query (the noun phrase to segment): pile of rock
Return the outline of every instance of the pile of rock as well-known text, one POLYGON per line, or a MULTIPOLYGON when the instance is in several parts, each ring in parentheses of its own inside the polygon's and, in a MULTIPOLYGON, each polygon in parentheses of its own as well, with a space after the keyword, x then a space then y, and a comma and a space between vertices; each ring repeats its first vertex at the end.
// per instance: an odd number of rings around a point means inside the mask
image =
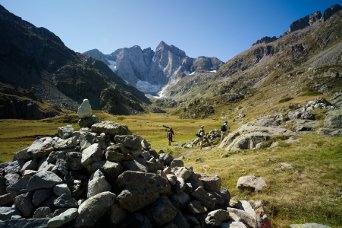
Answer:
POLYGON ((310 101, 305 105, 291 105, 290 108, 295 110, 288 112, 287 116, 288 116, 289 121, 293 123, 294 128, 296 132, 302 132, 313 131, 319 127, 320 123, 321 122, 317 121, 315 115, 313 114, 313 110, 316 109, 334 110, 335 106, 323 98, 317 98, 316 100, 310 101))
MULTIPOLYGON (((213 130, 212 130, 204 136, 207 140, 204 140, 204 144, 201 146, 206 147, 207 147, 218 143, 218 139, 219 141, 221 136, 221 131, 216 129, 215 129, 213 130)), ((182 148, 190 148, 198 146, 200 146, 200 141, 197 137, 189 142, 187 142, 181 145, 182 148)))
POLYGON ((101 225, 115 227, 154 227, 158 226, 181 227, 199 227, 224 225, 226 227, 256 227, 259 220, 253 208, 247 203, 234 205, 229 207, 230 195, 226 189, 222 188, 220 177, 196 174, 192 169, 184 167, 182 160, 174 160, 171 155, 163 153, 159 154, 151 148, 150 144, 140 136, 132 135, 127 127, 113 122, 106 121, 93 124, 90 128, 83 128, 79 131, 75 131, 70 125, 58 129, 58 137, 46 137, 38 139, 30 146, 15 154, 13 162, 5 163, 0 165, 0 227, 100 227, 101 225))

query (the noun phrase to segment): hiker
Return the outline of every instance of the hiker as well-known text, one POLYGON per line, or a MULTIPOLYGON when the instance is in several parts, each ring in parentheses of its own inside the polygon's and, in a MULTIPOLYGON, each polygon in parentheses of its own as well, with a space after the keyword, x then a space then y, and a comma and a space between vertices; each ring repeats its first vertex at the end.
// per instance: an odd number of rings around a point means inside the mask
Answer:
POLYGON ((220 141, 221 143, 226 135, 226 132, 228 132, 228 127, 229 129, 228 124, 226 120, 223 125, 221 127, 221 136, 220 141))
POLYGON ((196 134, 197 138, 198 137, 200 145, 201 150, 202 148, 205 140, 208 144, 210 144, 208 140, 205 135, 205 133, 204 126, 202 125, 198 132, 196 134))
POLYGON ((174 132, 172 128, 168 128, 167 131, 168 145, 171 145, 171 142, 173 142, 173 138, 174 132))

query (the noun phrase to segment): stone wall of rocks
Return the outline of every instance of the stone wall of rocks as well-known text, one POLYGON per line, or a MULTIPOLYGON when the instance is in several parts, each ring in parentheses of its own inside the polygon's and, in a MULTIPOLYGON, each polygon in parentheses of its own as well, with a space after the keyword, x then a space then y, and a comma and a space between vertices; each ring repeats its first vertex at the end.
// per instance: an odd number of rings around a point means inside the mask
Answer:
MULTIPOLYGON (((102 225, 108 227, 206 227, 223 225, 225 227, 257 227, 263 218, 258 216, 248 202, 229 205, 230 195, 228 191, 222 187, 220 177, 197 174, 190 168, 184 167, 183 160, 174 160, 171 155, 163 153, 159 154, 151 148, 150 144, 140 136, 132 135, 127 127, 113 122, 105 121, 100 122, 96 121, 90 128, 82 128, 77 132, 70 126, 58 128, 58 136, 39 138, 28 147, 16 153, 12 162, 0 164, 0 227, 98 227, 102 225)), ((93 118, 86 114, 83 118, 93 118)), ((79 122, 84 125, 84 119, 79 122)))

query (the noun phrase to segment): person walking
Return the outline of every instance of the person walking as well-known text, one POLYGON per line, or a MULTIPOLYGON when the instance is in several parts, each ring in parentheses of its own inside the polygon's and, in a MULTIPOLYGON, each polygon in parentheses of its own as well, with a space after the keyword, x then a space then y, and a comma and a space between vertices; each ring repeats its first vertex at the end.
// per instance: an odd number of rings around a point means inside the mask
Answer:
POLYGON ((199 130, 197 134, 196 134, 199 140, 200 148, 202 149, 204 141, 205 135, 205 133, 204 126, 202 125, 199 130))
POLYGON ((225 121, 223 125, 221 127, 221 135, 220 142, 222 142, 224 138, 225 137, 227 132, 228 132, 228 128, 229 128, 227 121, 225 121))
POLYGON ((173 138, 174 132, 172 128, 168 128, 167 133, 168 143, 169 147, 171 144, 172 141, 173 143, 173 138))

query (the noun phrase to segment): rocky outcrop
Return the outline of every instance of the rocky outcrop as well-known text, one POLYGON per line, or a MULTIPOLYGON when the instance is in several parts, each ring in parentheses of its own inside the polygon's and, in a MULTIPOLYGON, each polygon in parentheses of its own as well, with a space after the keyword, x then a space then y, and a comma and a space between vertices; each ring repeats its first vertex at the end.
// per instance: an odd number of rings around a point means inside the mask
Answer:
POLYGON ((271 37, 267 36, 266 36, 264 37, 263 37, 255 42, 255 43, 252 44, 253 46, 259 44, 267 44, 272 42, 278 39, 276 36, 271 37))
POLYGON ((104 62, 123 79, 143 92, 155 94, 160 91, 162 87, 169 83, 171 83, 193 72, 203 72, 215 71, 224 63, 219 60, 220 59, 201 56, 197 58, 191 58, 186 56, 185 52, 172 45, 169 45, 162 41, 157 47, 155 51, 151 50, 151 48, 143 49, 136 45, 130 48, 125 48, 119 49, 108 55, 104 55, 97 50, 86 51, 84 54, 104 62))
POLYGON ((242 150, 260 148, 264 146, 271 146, 271 144, 262 144, 262 143, 278 136, 282 136, 279 138, 288 138, 291 136, 295 135, 295 133, 288 129, 280 125, 284 118, 280 115, 272 115, 268 116, 261 117, 242 126, 238 129, 228 134, 220 144, 218 148, 225 148, 225 151, 230 152, 238 151, 242 150))
POLYGON ((132 135, 127 127, 120 124, 106 121, 94 124, 88 128, 76 132, 71 126, 59 127, 57 136, 53 138, 47 137, 36 140, 32 145, 16 154, 13 161, 6 164, 1 164, 0 180, 3 185, 0 192, 0 226, 19 227, 32 227, 36 226, 49 227, 98 227, 102 226, 125 227, 155 227, 160 226, 191 227, 196 226, 203 227, 234 223, 238 221, 240 226, 248 226, 255 227, 257 222, 245 216, 255 209, 234 207, 229 205, 230 195, 228 191, 222 187, 221 177, 196 174, 192 168, 186 168, 181 160, 174 160, 170 154, 156 153, 148 142, 139 136, 132 135), (235 214, 232 218, 232 210, 235 214))
POLYGON ((293 32, 298 30, 303 29, 312 25, 322 20, 325 21, 342 9, 341 5, 335 4, 334 5, 326 9, 323 13, 323 16, 322 13, 320 11, 316 11, 315 13, 308 15, 296 21, 291 24, 289 29, 288 32, 293 32))

